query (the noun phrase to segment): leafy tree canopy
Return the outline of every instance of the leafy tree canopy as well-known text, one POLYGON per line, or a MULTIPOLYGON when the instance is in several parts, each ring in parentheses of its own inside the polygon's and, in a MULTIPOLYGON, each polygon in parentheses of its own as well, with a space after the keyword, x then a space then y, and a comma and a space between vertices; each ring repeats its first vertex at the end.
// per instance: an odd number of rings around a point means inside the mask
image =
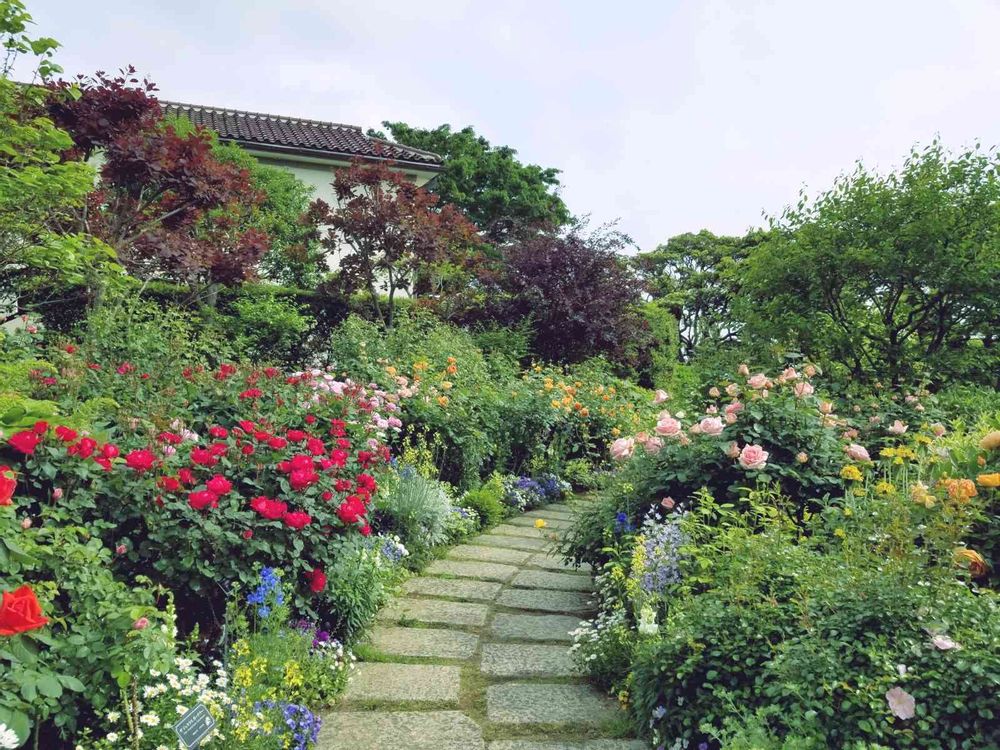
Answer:
POLYGON ((881 175, 860 164, 812 202, 804 198, 775 221, 769 238, 753 250, 741 266, 739 314, 746 322, 746 335, 791 346, 808 355, 847 364, 856 378, 888 378, 892 383, 934 372, 942 378, 954 373, 989 380, 996 379, 1000 333, 1000 299, 996 287, 1000 272, 1000 154, 975 147, 954 155, 936 141, 922 149, 914 149, 898 171, 881 175))
MULTIPOLYGON (((572 217, 558 193, 560 186, 557 169, 522 163, 516 157, 517 152, 508 146, 493 146, 470 127, 454 132, 447 123, 431 130, 412 127, 403 122, 382 122, 396 142, 442 155, 445 159, 443 172, 435 178, 431 188, 442 200, 463 210, 490 242, 500 243, 533 227, 542 226, 557 228, 568 224, 572 217)), ((385 138, 383 133, 372 130, 369 135, 385 138)))

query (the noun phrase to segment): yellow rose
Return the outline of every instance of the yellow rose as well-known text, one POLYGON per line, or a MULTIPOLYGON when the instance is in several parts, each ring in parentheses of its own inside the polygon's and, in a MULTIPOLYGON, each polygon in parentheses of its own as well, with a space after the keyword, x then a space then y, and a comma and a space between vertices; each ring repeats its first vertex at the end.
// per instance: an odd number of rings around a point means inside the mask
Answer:
POLYGON ((1000 448, 1000 430, 994 430, 987 434, 980 442, 980 447, 984 450, 994 450, 1000 448))
POLYGON ((987 474, 981 474, 977 476, 977 481, 980 486, 986 488, 996 488, 1000 487, 1000 473, 989 473, 987 474))
POLYGON ((543 528, 547 525, 545 520, 539 518, 535 520, 534 524, 535 528, 539 529, 543 528))

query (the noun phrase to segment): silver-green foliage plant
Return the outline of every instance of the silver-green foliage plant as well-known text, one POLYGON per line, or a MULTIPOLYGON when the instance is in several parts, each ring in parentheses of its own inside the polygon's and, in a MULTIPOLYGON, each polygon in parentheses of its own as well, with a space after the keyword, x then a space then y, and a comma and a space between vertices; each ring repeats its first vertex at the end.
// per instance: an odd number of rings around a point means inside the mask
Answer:
POLYGON ((411 551, 425 550, 447 541, 450 516, 452 512, 451 503, 441 483, 423 476, 409 466, 401 468, 395 483, 378 496, 377 507, 384 529, 398 534, 411 551))

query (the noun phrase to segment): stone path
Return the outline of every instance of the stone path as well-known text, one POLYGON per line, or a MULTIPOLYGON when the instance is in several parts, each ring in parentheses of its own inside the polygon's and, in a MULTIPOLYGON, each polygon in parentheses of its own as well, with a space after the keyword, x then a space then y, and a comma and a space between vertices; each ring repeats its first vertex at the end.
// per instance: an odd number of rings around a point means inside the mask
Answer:
POLYGON ((379 613, 378 624, 359 653, 361 659, 342 702, 325 716, 317 750, 643 750, 642 742, 617 738, 627 735, 627 721, 615 702, 593 687, 577 670, 569 653, 570 631, 593 612, 590 571, 571 568, 550 553, 552 534, 562 534, 586 499, 577 497, 568 502, 530 511, 456 547, 404 584, 401 596, 379 613), (539 517, 547 522, 543 532, 533 526, 539 517))

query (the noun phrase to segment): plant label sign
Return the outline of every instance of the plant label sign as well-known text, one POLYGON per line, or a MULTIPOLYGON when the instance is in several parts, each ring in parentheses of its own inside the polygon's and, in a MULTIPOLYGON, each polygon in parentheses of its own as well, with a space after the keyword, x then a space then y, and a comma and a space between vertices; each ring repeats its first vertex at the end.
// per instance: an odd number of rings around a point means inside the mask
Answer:
POLYGON ((216 727, 216 722, 204 704, 198 703, 188 710, 173 727, 181 742, 189 750, 197 750, 201 742, 209 736, 216 727))

